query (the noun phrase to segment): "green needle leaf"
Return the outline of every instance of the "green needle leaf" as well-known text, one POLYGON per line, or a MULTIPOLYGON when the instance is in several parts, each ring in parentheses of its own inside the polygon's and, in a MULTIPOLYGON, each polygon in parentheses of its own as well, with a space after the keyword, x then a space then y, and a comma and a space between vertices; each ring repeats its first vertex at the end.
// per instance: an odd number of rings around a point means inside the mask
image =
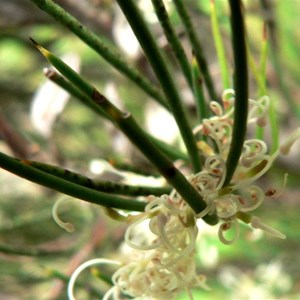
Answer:
POLYGON ((248 103, 248 77, 247 56, 244 23, 242 12, 242 4, 240 0, 229 0, 231 15, 232 42, 234 57, 235 72, 234 77, 235 102, 234 119, 232 138, 229 152, 226 163, 226 176, 224 186, 229 184, 239 161, 240 156, 242 152, 247 129, 248 103))
POLYGON ((17 175, 33 182, 60 192, 85 201, 103 206, 135 211, 144 211, 146 204, 145 202, 130 199, 97 191, 71 182, 48 173, 44 172, 32 167, 26 160, 18 160, 0 152, 0 167, 9 171, 17 175))
POLYGON ((217 101, 218 98, 215 89, 212 78, 210 74, 207 62, 205 57, 203 54, 202 46, 198 37, 195 29, 193 25, 188 11, 183 0, 174 0, 175 5, 178 13, 182 21, 188 36, 193 48, 194 54, 197 60, 199 66, 202 72, 203 76, 209 95, 211 99, 217 101))
POLYGON ((163 194, 169 194, 171 191, 170 187, 157 187, 145 186, 137 185, 137 186, 106 181, 94 179, 91 179, 78 173, 65 169, 55 166, 35 161, 27 161, 27 164, 37 169, 47 173, 69 181, 92 189, 103 192, 113 194, 127 195, 132 196, 147 195, 154 195, 159 196, 163 194))

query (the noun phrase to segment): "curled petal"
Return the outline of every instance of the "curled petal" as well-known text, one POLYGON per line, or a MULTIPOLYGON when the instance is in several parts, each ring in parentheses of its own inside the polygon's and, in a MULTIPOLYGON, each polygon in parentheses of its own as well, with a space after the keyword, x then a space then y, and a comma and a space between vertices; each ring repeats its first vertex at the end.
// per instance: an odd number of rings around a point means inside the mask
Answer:
POLYGON ((151 256, 150 254, 147 258, 135 263, 131 263, 119 269, 113 276, 113 281, 117 288, 126 294, 132 296, 136 299, 142 299, 146 298, 157 299, 172 299, 174 296, 174 292, 182 288, 181 282, 175 273, 160 264, 161 257, 151 256))
MULTIPOLYGON (((164 246, 168 249, 170 249, 170 252, 179 253, 180 253, 180 251, 177 247, 177 245, 170 239, 174 238, 174 233, 168 234, 169 233, 166 229, 167 218, 163 215, 161 214, 156 218, 157 222, 157 228, 158 226, 160 240, 164 246)), ((183 227, 182 230, 184 230, 183 227)), ((182 233, 183 232, 179 233, 182 234, 182 233)))
POLYGON ((136 262, 131 262, 125 265, 120 268, 113 274, 112 279, 113 282, 117 289, 125 293, 132 294, 141 294, 141 289, 143 289, 144 285, 142 281, 140 279, 139 284, 134 285, 131 283, 136 283, 138 278, 142 277, 141 274, 143 274, 148 262, 146 261, 142 261, 141 265, 136 262))
POLYGON ((273 156, 267 155, 261 157, 261 161, 251 169, 247 171, 244 175, 245 179, 241 180, 237 182, 233 185, 232 189, 235 190, 245 187, 251 183, 255 181, 265 174, 270 168, 271 167, 273 162, 277 156, 278 155, 278 151, 271 155, 273 156))
POLYGON ((277 198, 280 197, 283 193, 285 189, 287 182, 288 173, 285 173, 284 175, 283 184, 282 188, 279 190, 272 188, 268 190, 265 192, 265 196, 273 198, 277 198))
POLYGON ((195 248, 195 240, 197 236, 197 232, 193 232, 195 231, 191 228, 188 228, 184 237, 189 240, 189 242, 184 244, 182 249, 176 253, 169 253, 173 255, 169 255, 168 259, 164 259, 164 265, 166 268, 170 268, 175 265, 180 263, 180 261, 183 261, 189 259, 189 258, 192 254, 195 248))
POLYGON ((223 92, 222 96, 222 100, 224 107, 226 110, 231 107, 232 107, 233 103, 235 99, 235 91, 232 89, 227 89, 223 92))
MULTIPOLYGON (((180 200, 177 198, 179 198, 177 193, 175 192, 172 197, 170 196, 162 198, 163 202, 161 203, 163 204, 165 209, 168 213, 168 214, 176 216, 182 213, 182 209, 177 205, 180 200)), ((180 198, 181 200, 181 197, 180 198)))
POLYGON ((218 156, 209 156, 205 161, 204 167, 207 172, 215 176, 222 176, 223 173, 225 168, 225 163, 223 159, 222 159, 218 156))
POLYGON ((58 209, 61 204, 70 197, 63 197, 59 199, 58 199, 53 206, 52 211, 52 215, 54 220, 57 224, 59 226, 64 229, 68 232, 74 232, 75 228, 73 224, 69 222, 66 222, 62 221, 58 215, 58 209))
POLYGON ((200 124, 195 127, 194 126, 193 133, 194 135, 199 134, 197 133, 202 132, 203 126, 202 122, 201 124, 200 124))
POLYGON ((232 128, 231 124, 228 120, 224 119, 213 119, 206 122, 205 125, 207 129, 207 135, 214 139, 215 141, 220 140, 222 146, 227 143, 231 135, 232 128))
POLYGON ((126 231, 124 239, 125 239, 125 241, 131 248, 139 250, 148 250, 155 249, 161 243, 157 238, 156 240, 151 242, 148 244, 145 243, 145 235, 143 238, 139 243, 137 242, 132 241, 132 236, 135 236, 132 233, 137 225, 149 219, 147 215, 142 218, 136 221, 129 226, 126 231))
POLYGON ((219 136, 221 134, 216 134, 216 129, 210 120, 208 120, 204 119, 203 122, 202 134, 208 136, 210 136, 215 142, 217 146, 218 150, 218 152, 222 153, 222 145, 219 136))
POLYGON ((252 122, 256 122, 259 126, 262 125, 264 126, 265 125, 263 121, 266 119, 267 114, 269 110, 269 106, 270 100, 268 96, 264 96, 257 100, 248 99, 251 106, 249 110, 248 117, 248 123, 252 122))
POLYGON ((102 299, 103 300, 109 300, 111 296, 112 298, 113 299, 120 299, 119 293, 119 289, 115 286, 114 286, 106 292, 102 299))
POLYGON ((154 214, 160 210, 161 205, 164 198, 164 196, 169 197, 166 195, 164 195, 160 197, 151 196, 151 198, 149 197, 151 200, 146 206, 145 208, 145 212, 149 214, 154 214))
POLYGON ((190 181, 192 184, 199 192, 212 190, 216 190, 217 182, 216 178, 212 177, 211 175, 206 172, 201 172, 191 177, 190 181))
POLYGON ((226 195, 214 200, 217 214, 218 217, 222 219, 226 219, 231 218, 237 213, 239 209, 238 202, 238 195, 228 194, 226 195))
POLYGON ((223 110, 221 106, 218 102, 214 101, 211 101, 209 105, 211 110, 213 111, 215 115, 220 117, 221 116, 223 115, 223 110))
POLYGON ((68 292, 67 290, 68 298, 70 300, 75 300, 74 291, 74 286, 77 278, 82 271, 87 268, 94 265, 101 265, 106 264, 115 265, 119 266, 120 264, 119 262, 107 259, 99 258, 95 259, 93 259, 86 262, 80 265, 72 274, 68 284, 68 292))
POLYGON ((227 245, 233 244, 238 238, 239 236, 240 231, 238 221, 235 219, 231 221, 228 221, 220 225, 218 233, 218 236, 221 242, 227 245), (230 240, 226 238, 225 239, 224 232, 229 230, 232 226, 232 224, 233 222, 235 226, 235 230, 234 237, 230 240))
POLYGON ((267 152, 267 146, 265 142, 257 139, 251 139, 253 140, 249 140, 245 141, 244 145, 244 149, 240 159, 241 164, 246 167, 248 168, 252 167, 253 163, 257 163, 257 161, 262 160, 267 152))
POLYGON ((222 159, 221 163, 222 161, 222 175, 218 183, 217 188, 219 190, 223 187, 226 177, 227 167, 226 169, 226 164, 222 159))
POLYGON ((264 199, 264 194, 260 187, 253 185, 255 186, 250 186, 246 192, 241 196, 243 196, 241 201, 240 202, 240 211, 244 212, 248 212, 253 210, 259 207, 263 201, 264 199))

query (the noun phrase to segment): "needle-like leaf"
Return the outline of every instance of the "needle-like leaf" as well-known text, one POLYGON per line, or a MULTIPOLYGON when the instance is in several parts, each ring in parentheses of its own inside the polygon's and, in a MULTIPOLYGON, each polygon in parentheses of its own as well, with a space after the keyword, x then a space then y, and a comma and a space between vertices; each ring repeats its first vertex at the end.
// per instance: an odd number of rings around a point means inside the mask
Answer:
POLYGON ((248 103, 248 76, 247 55, 245 37, 244 21, 242 11, 242 4, 240 0, 229 0, 231 15, 232 43, 233 49, 235 70, 234 79, 235 101, 234 119, 232 139, 226 163, 226 176, 224 186, 229 184, 239 161, 240 156, 242 152, 247 129, 248 103))

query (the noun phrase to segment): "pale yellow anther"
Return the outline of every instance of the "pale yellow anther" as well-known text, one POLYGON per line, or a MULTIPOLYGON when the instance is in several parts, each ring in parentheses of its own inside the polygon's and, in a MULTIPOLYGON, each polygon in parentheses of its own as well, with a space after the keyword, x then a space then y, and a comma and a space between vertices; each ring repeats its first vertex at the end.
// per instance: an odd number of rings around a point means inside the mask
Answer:
POLYGON ((214 155, 214 151, 211 146, 210 146, 204 141, 198 141, 197 144, 198 149, 205 155, 207 156, 211 156, 214 155))

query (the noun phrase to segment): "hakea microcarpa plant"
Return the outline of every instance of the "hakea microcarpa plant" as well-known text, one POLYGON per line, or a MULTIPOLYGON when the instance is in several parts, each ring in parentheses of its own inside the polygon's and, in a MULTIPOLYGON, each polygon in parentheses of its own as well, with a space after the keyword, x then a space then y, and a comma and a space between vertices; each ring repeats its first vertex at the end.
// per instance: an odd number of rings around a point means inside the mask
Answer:
MULTIPOLYGON (((124 240, 131 250, 130 254, 119 261, 100 258, 86 262, 76 269, 70 279, 68 287, 68 298, 74 300, 74 287, 77 277, 85 268, 98 264, 110 264, 119 268, 112 276, 112 286, 102 298, 118 300, 128 297, 136 299, 174 299, 179 292, 186 291, 190 299, 194 299, 191 290, 197 287, 209 289, 204 275, 197 272, 195 255, 199 221, 203 220, 210 225, 220 222, 218 235, 221 242, 228 245, 234 243, 239 236, 239 223, 244 222, 254 229, 260 229, 278 238, 286 238, 283 234, 262 222, 259 218, 251 213, 262 204, 265 197, 277 197, 282 193, 273 188, 265 191, 255 183, 269 170, 280 151, 285 154, 300 135, 300 129, 296 130, 280 148, 270 152, 265 142, 260 139, 245 139, 247 126, 253 122, 258 126, 264 126, 270 109, 269 97, 264 96, 256 100, 248 99, 248 79, 247 60, 241 1, 229 0, 231 17, 234 64, 234 90, 225 90, 222 97, 223 105, 213 101, 208 104, 213 115, 209 116, 203 108, 206 104, 200 82, 201 72, 210 98, 217 99, 204 57, 183 1, 173 0, 190 40, 196 60, 191 69, 181 47, 164 11, 162 1, 152 1, 168 39, 174 50, 190 87, 195 95, 200 123, 192 132, 182 104, 183 102, 165 62, 156 43, 133 0, 117 0, 137 38, 157 77, 164 95, 142 76, 130 67, 95 35, 91 33, 76 19, 50 0, 30 0, 68 28, 122 73, 132 80, 158 102, 173 113, 186 147, 189 158, 191 173, 185 173, 177 168, 172 163, 182 155, 174 152, 172 147, 161 142, 146 134, 129 112, 120 110, 92 85, 52 53, 31 39, 34 45, 62 75, 52 70, 46 72, 47 76, 105 119, 115 124, 159 171, 173 189, 170 194, 144 197, 145 201, 123 197, 131 194, 112 195, 106 191, 107 186, 93 183, 90 179, 70 171, 41 163, 24 159, 15 159, 0 152, 0 166, 20 176, 68 195, 103 206, 111 217, 129 222, 124 240), (119 213, 118 208, 142 213, 124 216, 119 213), (147 228, 143 233, 138 232, 138 228, 146 224, 147 228), (227 231, 233 231, 233 237, 228 238, 227 231)), ((58 203, 53 209, 55 218, 62 227, 69 231, 73 230, 72 224, 61 222, 57 216, 58 203)), ((133 192, 133 186, 118 186, 119 192, 126 190, 133 192)), ((288 176, 284 176, 283 190, 288 176)), ((232 85, 224 84, 225 88, 232 85)))
MULTIPOLYGON (((126 256, 126 262, 122 263, 100 259, 93 260, 80 266, 80 272, 86 267, 92 264, 112 263, 121 267, 114 273, 112 279, 114 284, 103 299, 122 299, 122 294, 128 295, 136 299, 173 299, 179 292, 186 291, 190 299, 194 299, 190 289, 197 287, 209 290, 205 275, 197 273, 195 258, 198 230, 197 221, 207 214, 216 214, 220 222, 218 235, 221 242, 228 245, 233 243, 239 237, 239 221, 245 222, 255 229, 260 229, 267 233, 284 240, 285 235, 273 228, 265 224, 257 217, 249 214, 260 206, 266 196, 277 197, 281 195, 282 190, 271 189, 264 192, 255 182, 269 170, 274 160, 279 155, 279 150, 269 155, 266 143, 258 139, 249 139, 244 141, 244 148, 234 175, 229 185, 225 186, 226 168, 225 160, 228 154, 232 131, 234 104, 234 90, 226 90, 222 96, 225 112, 218 102, 211 102, 210 106, 214 116, 206 119, 194 130, 195 134, 200 134, 204 138, 197 144, 205 159, 203 170, 198 173, 189 175, 188 180, 196 189, 207 204, 206 209, 197 215, 174 189, 170 195, 154 196, 149 196, 145 212, 136 216, 127 216, 132 222, 127 229, 125 236, 125 242, 132 249, 131 254, 126 256), (234 227, 234 237, 230 239, 225 237, 225 232, 234 227), (136 229, 142 224, 147 224, 148 230, 141 232, 136 229)), ((269 99, 266 95, 256 101, 250 100, 248 123, 265 124, 264 120, 267 116, 269 105, 269 99)), ((77 271, 72 276, 69 287, 69 298, 74 300, 73 287, 79 272, 77 271)), ((299 129, 287 142, 285 147, 291 148, 292 143, 299 135, 299 129)), ((284 176, 284 186, 286 181, 287 176, 284 176)))

